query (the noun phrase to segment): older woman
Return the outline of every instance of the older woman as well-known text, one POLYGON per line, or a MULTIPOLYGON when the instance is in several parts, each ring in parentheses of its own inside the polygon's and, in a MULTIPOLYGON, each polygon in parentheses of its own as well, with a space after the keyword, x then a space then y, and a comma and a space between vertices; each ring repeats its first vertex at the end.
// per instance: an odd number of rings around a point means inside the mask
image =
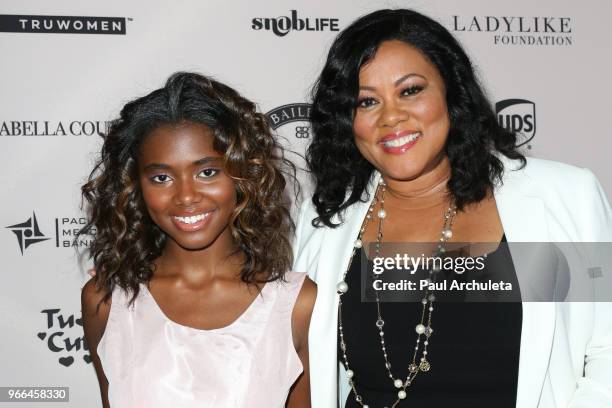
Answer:
MULTIPOLYGON (((306 158, 316 183, 313 198, 303 206, 297 232, 295 270, 308 270, 320 289, 310 328, 312 403, 318 407, 405 407, 414 405, 468 407, 591 407, 612 404, 612 306, 608 303, 574 303, 530 302, 442 304, 426 297, 422 303, 360 302, 360 251, 354 250, 370 243, 379 248, 386 242, 612 242, 612 212, 599 184, 590 171, 554 162, 524 158, 516 149, 516 136, 501 128, 474 74, 469 58, 451 34, 437 22, 411 10, 380 10, 358 19, 336 37, 314 91, 312 118, 314 137, 306 158)), ((494 254, 498 263, 512 270, 519 261, 501 249, 494 254)))

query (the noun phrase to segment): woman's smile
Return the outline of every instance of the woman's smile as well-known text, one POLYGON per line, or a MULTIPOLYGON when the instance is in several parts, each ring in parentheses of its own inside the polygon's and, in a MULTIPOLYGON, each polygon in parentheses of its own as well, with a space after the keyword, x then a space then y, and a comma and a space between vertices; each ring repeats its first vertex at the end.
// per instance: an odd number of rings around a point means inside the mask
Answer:
POLYGON ((211 210, 205 212, 197 213, 192 215, 188 215, 180 216, 177 215, 171 216, 175 226, 179 229, 185 232, 191 232, 198 231, 202 229, 208 224, 211 217, 213 217, 215 210, 211 210))
POLYGON ((394 133, 391 133, 383 137, 379 142, 382 148, 386 153, 395 154, 403 154, 416 144, 418 140, 422 137, 422 133, 417 131, 405 130, 394 133))

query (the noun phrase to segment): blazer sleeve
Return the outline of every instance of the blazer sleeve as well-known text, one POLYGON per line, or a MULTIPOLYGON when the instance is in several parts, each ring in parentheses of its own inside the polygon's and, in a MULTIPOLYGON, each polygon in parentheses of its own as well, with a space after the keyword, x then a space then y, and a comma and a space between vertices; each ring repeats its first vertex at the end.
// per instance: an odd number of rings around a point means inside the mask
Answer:
POLYGON ((584 241, 600 243, 595 250, 599 258, 605 258, 602 263, 601 273, 597 279, 601 279, 601 283, 595 281, 594 285, 604 289, 603 300, 592 304, 593 318, 593 329, 590 340, 587 344, 585 354, 584 376, 578 379, 577 388, 568 407, 573 408, 612 407, 612 302, 608 301, 612 298, 612 270, 611 266, 612 240, 612 211, 609 203, 599 182, 589 170, 585 170, 585 191, 583 195, 583 221, 584 241))

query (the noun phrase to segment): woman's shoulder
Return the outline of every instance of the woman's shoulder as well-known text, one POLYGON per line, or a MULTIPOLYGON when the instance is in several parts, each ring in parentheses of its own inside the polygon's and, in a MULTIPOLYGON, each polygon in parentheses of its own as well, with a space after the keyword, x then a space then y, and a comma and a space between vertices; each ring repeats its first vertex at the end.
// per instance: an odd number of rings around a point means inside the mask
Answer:
POLYGON ((284 274, 283 280, 279 281, 280 290, 293 294, 295 297, 296 307, 299 302, 308 304, 311 299, 313 303, 316 296, 316 285, 308 276, 306 272, 289 271, 284 274))
POLYGON ((559 162, 533 158, 528 158, 525 166, 521 167, 515 162, 504 162, 504 177, 503 182, 498 191, 501 196, 514 197, 525 196, 539 199, 543 202, 548 212, 552 213, 556 220, 572 220, 572 224, 577 227, 577 240, 588 242, 609 241, 612 237, 612 209, 601 185, 595 176, 590 170, 559 162))
POLYGON ((567 163, 556 161, 532 157, 525 157, 525 165, 523 166, 520 160, 512 160, 502 155, 500 158, 503 164, 505 173, 510 175, 514 173, 525 174, 532 176, 545 176, 554 174, 558 174, 566 176, 579 175, 584 169, 567 163))
POLYGON ((290 272, 291 279, 297 284, 299 288, 294 307, 294 313, 296 312, 310 315, 316 299, 317 289, 317 285, 309 278, 305 272, 290 272))
POLYGON ((524 166, 518 161, 506 159, 502 160, 504 167, 504 171, 503 184, 525 188, 530 186, 535 195, 549 194, 566 196, 567 194, 575 195, 577 191, 585 193, 594 192, 600 189, 599 183, 593 173, 588 169, 561 162, 536 158, 528 157, 524 166))
POLYGON ((96 278, 92 277, 86 282, 81 291, 81 297, 82 311, 92 315, 101 315, 102 317, 107 316, 111 306, 111 299, 106 299, 105 301, 106 292, 103 288, 97 287, 96 278))
POLYGON ((81 303, 82 317, 86 339, 91 349, 95 351, 106 329, 111 307, 111 299, 105 299, 106 291, 96 285, 96 278, 92 277, 83 287, 81 293, 81 303))

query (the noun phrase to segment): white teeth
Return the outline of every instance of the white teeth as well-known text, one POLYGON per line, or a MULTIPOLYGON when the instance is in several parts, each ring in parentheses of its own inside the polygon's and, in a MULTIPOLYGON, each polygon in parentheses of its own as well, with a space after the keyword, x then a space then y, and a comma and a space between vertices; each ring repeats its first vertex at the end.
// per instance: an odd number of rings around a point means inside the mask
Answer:
POLYGON ((206 213, 202 213, 204 214, 193 215, 195 216, 183 217, 178 216, 174 217, 174 218, 183 223, 188 224, 192 224, 204 219, 206 217, 206 213))
POLYGON ((420 136, 419 132, 412 134, 395 139, 384 142, 383 144, 388 147, 399 147, 411 142, 415 140, 420 136))

